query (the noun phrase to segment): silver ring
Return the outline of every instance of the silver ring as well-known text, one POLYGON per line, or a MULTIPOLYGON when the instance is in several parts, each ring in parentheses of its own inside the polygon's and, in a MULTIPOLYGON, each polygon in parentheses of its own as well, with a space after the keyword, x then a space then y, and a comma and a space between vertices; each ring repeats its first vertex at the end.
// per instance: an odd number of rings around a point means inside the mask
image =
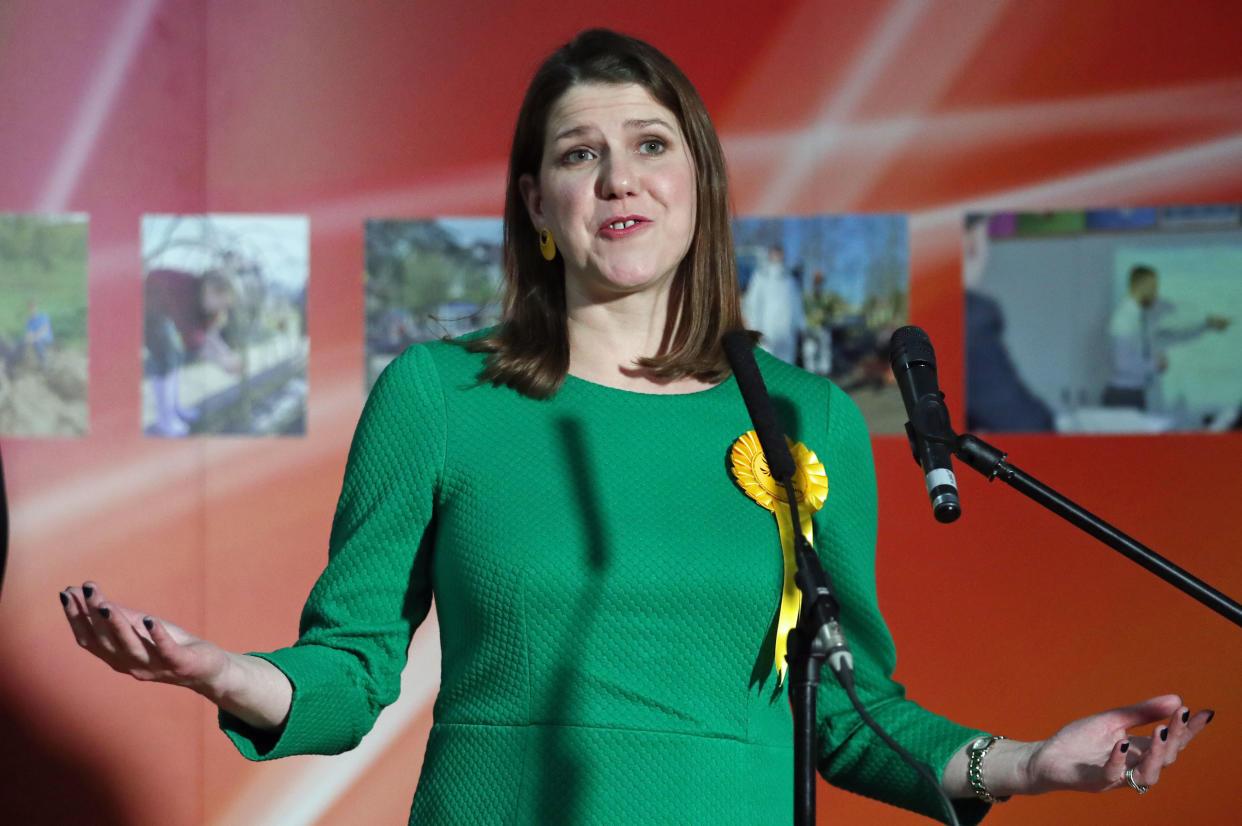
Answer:
POLYGON ((1136 782, 1133 775, 1137 768, 1130 768, 1125 771, 1125 777, 1126 783, 1140 795, 1145 794, 1149 789, 1149 785, 1142 785, 1136 782))

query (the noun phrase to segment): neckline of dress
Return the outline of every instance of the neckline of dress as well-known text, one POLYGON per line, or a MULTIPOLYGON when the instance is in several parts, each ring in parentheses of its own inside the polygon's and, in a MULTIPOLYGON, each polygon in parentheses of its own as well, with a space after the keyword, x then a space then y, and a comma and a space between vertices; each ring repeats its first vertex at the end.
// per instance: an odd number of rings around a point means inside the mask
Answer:
POLYGON ((728 386, 735 385, 735 379, 732 374, 717 384, 697 390, 671 393, 652 392, 616 387, 576 376, 571 373, 566 373, 565 387, 579 386, 585 389, 608 394, 617 394, 623 397, 647 399, 663 398, 674 399, 685 399, 702 398, 717 392, 728 386))

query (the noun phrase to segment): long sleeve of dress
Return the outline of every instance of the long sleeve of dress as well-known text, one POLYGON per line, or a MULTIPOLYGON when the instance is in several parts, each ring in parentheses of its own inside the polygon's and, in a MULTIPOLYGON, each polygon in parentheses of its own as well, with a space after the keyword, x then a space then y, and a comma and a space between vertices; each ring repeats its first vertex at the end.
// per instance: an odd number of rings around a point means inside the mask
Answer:
MULTIPOLYGON (((941 777, 946 763, 963 746, 981 734, 928 711, 906 698, 904 687, 891 678, 896 664, 896 648, 880 613, 876 597, 874 554, 877 516, 875 473, 869 438, 864 421, 855 404, 834 385, 829 392, 828 444, 829 494, 819 519, 817 544, 824 566, 832 573, 843 609, 842 621, 854 653, 857 694, 871 715, 900 743, 941 777), (834 476, 849 483, 832 484, 834 476)), ((945 818, 940 804, 925 782, 867 728, 827 669, 818 695, 820 772, 835 785, 939 819, 945 818)), ((989 807, 973 799, 954 801, 962 823, 978 823, 989 807)))
POLYGON ((329 562, 309 596, 300 621, 301 636, 294 646, 258 655, 278 666, 293 683, 292 707, 280 733, 259 732, 227 713, 221 713, 220 725, 246 758, 269 759, 297 753, 337 753, 353 748, 370 729, 382 708, 395 700, 410 638, 429 610, 431 597, 429 540, 425 537, 443 464, 445 419, 440 384, 430 379, 436 368, 423 348, 413 348, 393 362, 374 386, 356 429, 330 537, 329 562))

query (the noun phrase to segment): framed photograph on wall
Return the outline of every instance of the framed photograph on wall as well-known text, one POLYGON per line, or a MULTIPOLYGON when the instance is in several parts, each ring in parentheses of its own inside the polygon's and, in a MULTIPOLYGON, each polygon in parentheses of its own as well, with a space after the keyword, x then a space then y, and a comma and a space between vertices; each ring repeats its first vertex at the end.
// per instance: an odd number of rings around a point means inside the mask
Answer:
POLYGON ((142 218, 143 286, 143 431, 147 436, 172 437, 219 435, 301 435, 305 433, 309 340, 306 327, 306 298, 309 275, 309 222, 304 216, 211 214, 207 215, 147 215, 142 218))
POLYGON ((1242 344, 1242 227, 1237 206, 1175 207, 1085 209, 1080 220, 1065 217, 1069 211, 1060 211, 1055 233, 1044 220, 1013 220, 1013 213, 968 216, 965 224, 964 255, 967 427, 974 430, 1074 433, 1149 433, 1227 430, 1238 426, 1242 407, 1242 371, 1235 356, 1242 344))
POLYGON ((761 332, 760 346, 786 361, 832 379, 858 403, 873 433, 903 433, 906 416, 901 398, 893 386, 887 354, 891 333, 908 322, 909 244, 905 215, 861 214, 737 218, 732 222, 746 326, 761 332))
POLYGON ((88 217, 83 214, 0 213, 0 437, 62 437, 86 436, 88 429, 88 380, 87 265, 88 217))

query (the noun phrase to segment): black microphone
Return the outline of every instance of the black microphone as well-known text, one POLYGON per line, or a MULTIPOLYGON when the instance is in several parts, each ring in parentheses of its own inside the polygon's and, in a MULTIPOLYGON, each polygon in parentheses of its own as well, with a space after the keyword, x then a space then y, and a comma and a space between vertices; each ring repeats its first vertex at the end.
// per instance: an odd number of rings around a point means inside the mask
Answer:
POLYGON ((722 336, 722 345, 735 377, 773 478, 781 482, 793 479, 795 467, 790 450, 777 421, 766 386, 753 356, 753 341, 744 330, 732 330, 722 336))
POLYGON ((962 514, 952 463, 952 448, 955 440, 943 394, 938 387, 934 349, 926 333, 918 326, 906 326, 895 331, 891 339, 891 366, 901 392, 909 420, 905 425, 915 462, 922 466, 935 519, 942 523, 952 522, 962 514))

